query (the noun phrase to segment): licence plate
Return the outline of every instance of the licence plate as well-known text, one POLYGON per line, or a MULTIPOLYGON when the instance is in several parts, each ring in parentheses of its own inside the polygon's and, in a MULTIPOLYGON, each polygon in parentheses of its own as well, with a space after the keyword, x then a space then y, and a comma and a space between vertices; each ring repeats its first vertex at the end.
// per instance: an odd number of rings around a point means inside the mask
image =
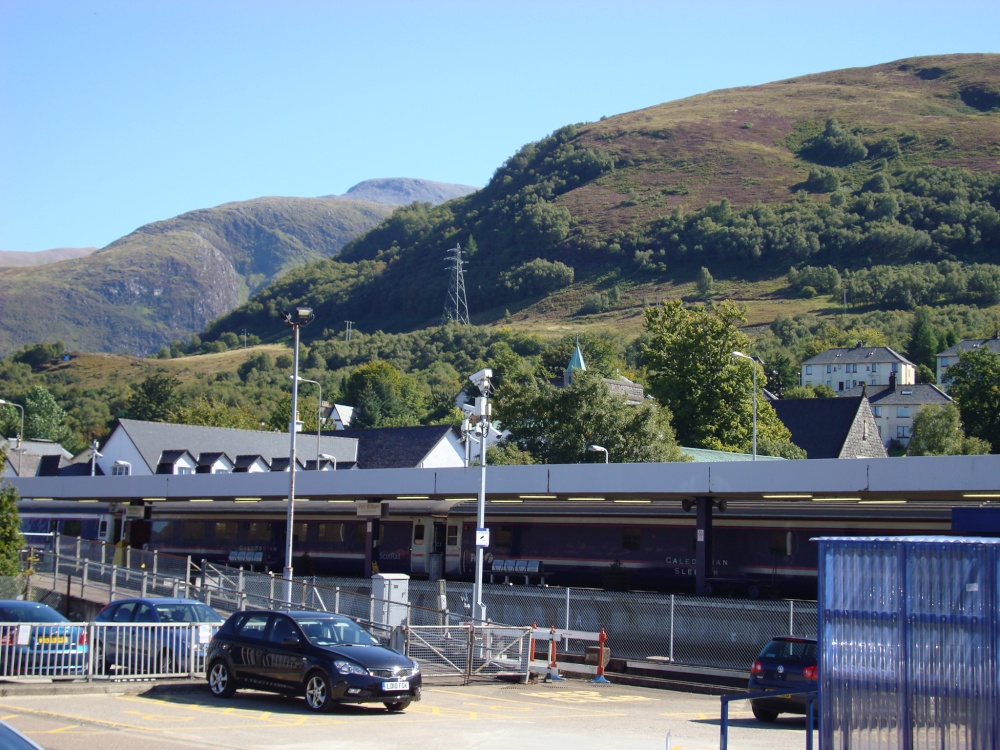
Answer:
POLYGON ((37 643, 42 644, 64 644, 68 643, 68 636, 42 636, 37 638, 37 643))
POLYGON ((387 692, 392 691, 405 691, 409 689, 409 685, 408 681, 397 681, 393 682, 384 682, 382 686, 383 691, 387 692))

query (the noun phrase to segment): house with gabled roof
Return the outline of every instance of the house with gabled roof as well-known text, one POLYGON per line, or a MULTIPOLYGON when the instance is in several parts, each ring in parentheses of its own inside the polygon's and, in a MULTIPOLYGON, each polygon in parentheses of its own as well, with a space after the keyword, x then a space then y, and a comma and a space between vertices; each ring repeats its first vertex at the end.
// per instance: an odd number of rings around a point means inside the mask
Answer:
POLYGON ((985 347, 1000 356, 1000 331, 992 339, 971 339, 965 340, 937 354, 936 378, 941 387, 946 391, 950 380, 948 374, 948 368, 957 363, 962 354, 983 347, 985 347))
POLYGON ((868 385, 888 385, 890 375, 894 375, 898 384, 915 384, 916 366, 900 354, 889 347, 870 347, 859 341, 855 347, 829 349, 802 362, 800 373, 800 384, 809 387, 825 384, 838 393, 845 391, 864 383, 868 385))
MULTIPOLYGON (((155 422, 127 419, 119 419, 101 446, 97 463, 104 475, 150 475, 155 474, 165 451, 185 451, 196 458, 196 468, 203 454, 224 454, 230 470, 234 467, 229 455, 250 455, 272 457, 272 471, 275 458, 284 457, 284 471, 288 468, 290 441, 288 433, 260 431, 155 422)), ((358 445, 357 438, 328 434, 318 439, 310 434, 308 447, 301 441, 296 452, 299 465, 303 459, 312 456, 314 451, 334 457, 346 465, 356 460, 358 445)))
POLYGON ((930 384, 915 384, 899 385, 891 378, 888 386, 872 386, 860 385, 837 395, 841 397, 866 396, 871 405, 872 411, 883 443, 888 449, 893 441, 904 447, 908 445, 911 437, 914 420, 924 405, 945 405, 952 402, 951 398, 937 386, 930 384))
POLYGON ((808 459, 845 458, 871 458, 888 457, 878 430, 870 404, 864 396, 852 397, 792 399, 779 399, 770 403, 780 419, 791 433, 791 441, 805 451, 808 459))
POLYGON ((19 440, 15 438, 6 439, 0 438, 6 442, 6 459, 2 468, 2 476, 12 478, 51 475, 54 468, 57 474, 59 467, 68 465, 73 455, 60 444, 49 440, 37 439, 19 440))
POLYGON ((447 425, 337 430, 335 434, 358 439, 357 468, 362 469, 405 468, 439 468, 460 467, 465 465, 464 450, 458 431, 447 425))

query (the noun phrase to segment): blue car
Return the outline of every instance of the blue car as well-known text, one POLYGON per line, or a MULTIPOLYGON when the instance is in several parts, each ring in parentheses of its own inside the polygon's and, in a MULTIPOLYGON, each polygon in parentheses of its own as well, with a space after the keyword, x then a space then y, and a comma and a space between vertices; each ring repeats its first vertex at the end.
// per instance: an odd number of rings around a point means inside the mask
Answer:
POLYGON ((51 607, 41 603, 17 600, 0 600, 0 676, 32 675, 61 676, 79 676, 85 672, 89 653, 88 632, 85 625, 71 623, 68 619, 51 607))
POLYGON ((95 618, 95 671, 99 674, 184 674, 192 670, 200 670, 208 640, 224 619, 218 612, 202 602, 189 599, 151 597, 122 599, 111 602, 95 618))
POLYGON ((751 667, 748 688, 750 692, 773 691, 774 695, 751 700, 752 713, 758 721, 769 723, 776 721, 780 713, 808 714, 808 697, 800 694, 788 695, 793 693, 816 692, 818 685, 818 647, 816 639, 790 636, 774 637, 761 651, 751 667))

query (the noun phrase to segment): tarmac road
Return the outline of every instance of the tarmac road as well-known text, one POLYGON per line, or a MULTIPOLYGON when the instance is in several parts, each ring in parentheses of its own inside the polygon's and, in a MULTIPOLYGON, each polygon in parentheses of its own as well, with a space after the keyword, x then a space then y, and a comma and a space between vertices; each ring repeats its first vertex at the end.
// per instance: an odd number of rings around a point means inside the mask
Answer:
MULTIPOLYGON (((49 750, 189 750, 193 748, 326 750, 357 747, 415 750, 426 748, 541 750, 606 750, 611 747, 639 750, 709 750, 720 747, 720 702, 718 697, 631 686, 596 685, 584 680, 524 684, 494 682, 469 685, 425 685, 423 699, 401 714, 388 714, 380 705, 339 707, 329 714, 310 713, 303 700, 244 690, 227 700, 214 699, 202 685, 161 685, 130 694, 56 691, 40 694, 10 690, 0 698, 0 717, 49 750)), ((762 725, 752 718, 747 702, 731 703, 729 747, 741 750, 800 750, 805 747, 805 719, 784 715, 775 725, 762 725)))

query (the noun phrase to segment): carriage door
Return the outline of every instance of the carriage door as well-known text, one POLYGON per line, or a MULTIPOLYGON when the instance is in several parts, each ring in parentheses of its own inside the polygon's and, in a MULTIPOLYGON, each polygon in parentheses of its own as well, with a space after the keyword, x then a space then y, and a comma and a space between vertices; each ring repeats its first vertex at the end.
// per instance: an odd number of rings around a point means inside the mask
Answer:
POLYGON ((445 541, 446 543, 446 524, 444 520, 433 520, 433 538, 428 559, 428 576, 429 580, 438 580, 444 578, 445 541))
POLYGON ((428 563, 431 543, 430 524, 429 519, 415 519, 413 522, 411 552, 411 573, 418 575, 428 574, 428 563))

